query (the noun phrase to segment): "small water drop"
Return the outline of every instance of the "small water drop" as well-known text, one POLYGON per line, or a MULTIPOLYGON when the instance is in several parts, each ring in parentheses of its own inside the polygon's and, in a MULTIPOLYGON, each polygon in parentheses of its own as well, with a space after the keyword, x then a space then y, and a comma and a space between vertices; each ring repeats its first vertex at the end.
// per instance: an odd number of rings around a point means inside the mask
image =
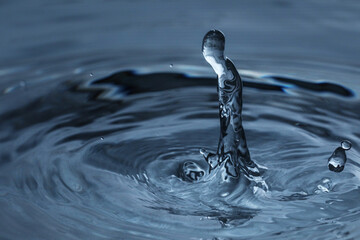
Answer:
POLYGON ((92 77, 95 75, 92 73, 89 74, 91 78, 92 77))
POLYGON ((173 68, 173 64, 170 64, 169 67, 172 68, 173 68))
POLYGON ((345 150, 350 150, 352 146, 351 142, 347 140, 343 140, 341 143, 341 147, 345 150))
POLYGON ((101 137, 100 140, 104 140, 104 137, 101 137))
POLYGON ((351 144, 350 141, 346 140, 345 140, 341 142, 341 147, 336 148, 335 150, 329 158, 328 160, 328 164, 329 170, 336 172, 340 172, 344 169, 347 159, 345 151, 349 150, 351 148, 351 144))

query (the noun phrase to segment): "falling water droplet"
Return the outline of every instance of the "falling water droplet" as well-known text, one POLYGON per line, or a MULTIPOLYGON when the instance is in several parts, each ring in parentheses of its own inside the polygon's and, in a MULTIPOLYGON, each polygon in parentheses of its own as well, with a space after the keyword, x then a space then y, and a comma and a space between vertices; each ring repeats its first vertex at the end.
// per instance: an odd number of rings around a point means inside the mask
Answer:
POLYGON ((100 140, 104 140, 104 137, 101 137, 100 140))
POLYGON ((341 147, 336 148, 328 160, 328 164, 329 170, 336 172, 340 172, 344 169, 347 159, 345 151, 349 150, 351 147, 351 142, 347 140, 345 140, 341 142, 341 147))
POLYGON ((169 67, 172 68, 173 68, 173 64, 170 64, 169 67))
POLYGON ((343 140, 341 143, 341 147, 345 150, 350 150, 352 146, 351 142, 347 140, 343 140))
POLYGON ((95 75, 92 73, 89 74, 91 78, 92 77, 95 75))

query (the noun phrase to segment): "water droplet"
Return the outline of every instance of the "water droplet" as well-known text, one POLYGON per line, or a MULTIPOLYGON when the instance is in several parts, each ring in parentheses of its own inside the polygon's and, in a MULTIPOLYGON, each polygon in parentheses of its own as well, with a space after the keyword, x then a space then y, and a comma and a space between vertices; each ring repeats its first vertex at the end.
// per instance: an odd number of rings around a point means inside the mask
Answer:
POLYGON ((344 150, 348 150, 351 149, 352 145, 350 141, 346 140, 344 140, 341 142, 341 146, 344 150))
POLYGON ((344 147, 339 147, 335 149, 335 150, 329 158, 328 161, 328 166, 329 170, 336 172, 340 172, 343 171, 347 159, 344 147))
POLYGON ((92 73, 89 74, 91 78, 92 77, 95 75, 92 73))
POLYGON ((104 140, 103 136, 102 138, 101 136, 100 140, 104 140))
POLYGON ((170 64, 169 67, 172 68, 173 68, 173 64, 170 64))

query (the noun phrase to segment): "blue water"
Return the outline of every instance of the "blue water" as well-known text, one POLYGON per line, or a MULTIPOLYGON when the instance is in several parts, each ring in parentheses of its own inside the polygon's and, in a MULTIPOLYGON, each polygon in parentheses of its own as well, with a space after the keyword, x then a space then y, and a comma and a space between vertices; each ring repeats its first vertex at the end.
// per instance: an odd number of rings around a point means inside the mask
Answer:
POLYGON ((0 239, 356 239, 360 237, 360 206, 358 202, 360 195, 359 137, 360 109, 358 77, 360 73, 359 63, 360 5, 354 1, 269 1, 209 2, 137 1, 0 1, 0 92, 0 239), (185 161, 194 163, 204 170, 208 166, 198 149, 217 149, 219 137, 219 120, 216 76, 201 54, 202 36, 211 28, 221 29, 226 35, 226 55, 232 59, 243 80, 243 124, 251 157, 259 166, 268 191, 253 185, 224 185, 212 177, 188 182, 181 173, 185 161), (344 139, 351 141, 353 147, 346 152, 347 160, 343 171, 338 173, 328 170, 328 159, 344 139))

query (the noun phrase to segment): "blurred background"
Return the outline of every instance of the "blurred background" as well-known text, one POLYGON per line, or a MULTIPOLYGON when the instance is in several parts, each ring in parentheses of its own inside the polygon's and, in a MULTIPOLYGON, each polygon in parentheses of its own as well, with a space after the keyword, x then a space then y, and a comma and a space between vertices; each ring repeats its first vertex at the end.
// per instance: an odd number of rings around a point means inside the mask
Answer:
POLYGON ((41 69, 45 63, 48 67, 56 65, 63 71, 68 71, 75 66, 64 63, 77 59, 86 65, 90 61, 100 61, 109 56, 122 67, 158 63, 175 63, 205 65, 200 50, 202 37, 209 29, 216 28, 222 30, 227 38, 227 54, 234 60, 243 60, 246 67, 257 67, 251 65, 251 59, 286 60, 288 66, 290 60, 304 63, 317 62, 324 64, 337 64, 358 67, 360 58, 360 2, 331 0, 325 1, 292 1, 280 0, 258 1, 245 0, 241 1, 218 1, 214 0, 204 1, 164 1, 156 0, 152 1, 136 0, 129 1, 93 0, 44 0, 20 1, 0 0, 0 27, 1 31, 0 46, 0 71, 16 67, 21 68, 31 65, 33 70, 41 69))

